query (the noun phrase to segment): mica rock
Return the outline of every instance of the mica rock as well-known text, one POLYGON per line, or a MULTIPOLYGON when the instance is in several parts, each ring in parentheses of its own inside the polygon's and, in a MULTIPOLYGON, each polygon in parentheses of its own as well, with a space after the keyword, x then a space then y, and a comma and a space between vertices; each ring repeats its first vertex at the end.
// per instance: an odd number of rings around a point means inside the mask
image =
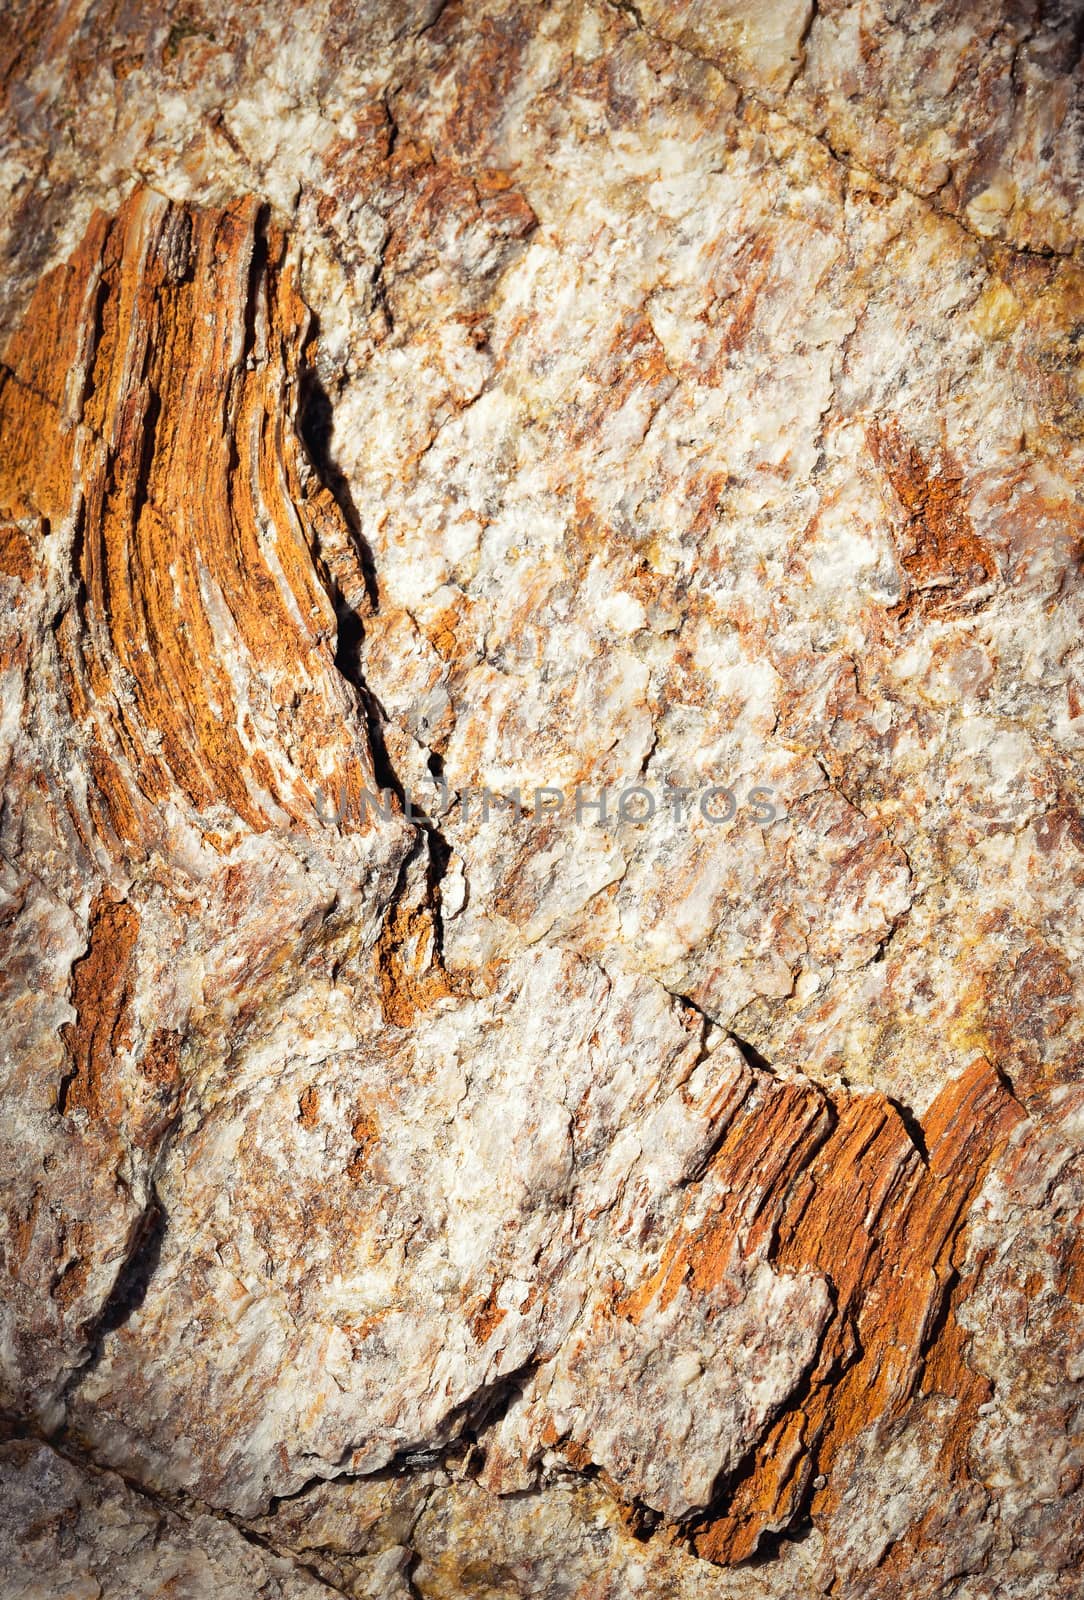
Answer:
POLYGON ((1084 419, 1080 17, 1065 9, 663 3, 461 4, 65 7, 46 0, 0 25, 5 213, 0 219, 1 1030, 0 1405, 7 1432, 0 1530, 17 1594, 120 1593, 587 1596, 1068 1598, 1084 1558, 1083 991, 1084 419))
POLYGON ((61 1455, 43 1443, 21 1440, 0 1445, 0 1467, 4 1512, 0 1527, 0 1559, 3 1563, 5 1595, 23 1600, 53 1592, 88 1600, 137 1595, 143 1600, 196 1600, 212 1594, 225 1600, 317 1600, 334 1592, 298 1568, 297 1563, 260 1548, 220 1518, 197 1513, 184 1514, 148 1500, 111 1473, 98 1471, 61 1455))

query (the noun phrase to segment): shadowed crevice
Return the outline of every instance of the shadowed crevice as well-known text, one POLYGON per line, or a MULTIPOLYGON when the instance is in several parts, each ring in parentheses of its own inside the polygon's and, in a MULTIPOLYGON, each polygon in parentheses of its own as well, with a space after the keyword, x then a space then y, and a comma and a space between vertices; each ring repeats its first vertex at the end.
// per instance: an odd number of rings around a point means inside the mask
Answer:
MULTIPOLYGON (((87 1327, 85 1338, 90 1351, 87 1359, 71 1374, 64 1388, 63 1399, 68 1400, 86 1377, 100 1362, 107 1337, 124 1326, 143 1304, 160 1261, 167 1228, 167 1214, 156 1193, 152 1191, 152 1198, 137 1221, 124 1259, 111 1290, 97 1315, 87 1327)), ((64 1426, 58 1430, 58 1436, 63 1436, 64 1426)))
MULTIPOLYGON (((331 494, 343 517, 358 556, 368 602, 374 611, 379 610, 379 588, 373 553, 363 533, 360 516, 345 475, 335 459, 332 448, 334 422, 332 402, 318 374, 310 364, 301 371, 297 428, 308 458, 319 479, 331 494)), ((320 336, 317 316, 312 315, 311 337, 315 340, 320 336)), ((354 619, 360 630, 360 619, 346 607, 349 617, 354 619)), ((343 618, 340 614, 340 643, 342 643, 343 618)))

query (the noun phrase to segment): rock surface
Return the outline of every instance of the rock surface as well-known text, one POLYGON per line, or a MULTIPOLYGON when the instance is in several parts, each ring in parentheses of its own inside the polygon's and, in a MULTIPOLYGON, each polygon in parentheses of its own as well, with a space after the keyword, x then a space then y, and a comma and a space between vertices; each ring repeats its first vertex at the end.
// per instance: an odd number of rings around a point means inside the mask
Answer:
POLYGON ((0 1384, 5 1595, 815 1596, 1049 1600, 1077 1594, 1084 1553, 1084 993, 1084 615, 1084 99, 1080 8, 685 3, 181 5, 41 1, 0 21, 4 210, 0 217, 1 995, 0 1384))

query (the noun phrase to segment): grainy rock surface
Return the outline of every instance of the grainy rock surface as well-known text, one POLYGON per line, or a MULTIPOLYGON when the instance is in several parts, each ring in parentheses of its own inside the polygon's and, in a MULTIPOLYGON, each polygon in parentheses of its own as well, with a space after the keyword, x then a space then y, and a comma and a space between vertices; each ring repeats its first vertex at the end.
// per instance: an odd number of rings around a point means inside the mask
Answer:
POLYGON ((3 1595, 501 1596, 1068 1600, 1084 1562, 1084 795, 1084 87, 1081 6, 692 3, 125 4, 41 0, 0 21, 0 675, 2 1034, 0 1038, 0 1539, 3 1595))

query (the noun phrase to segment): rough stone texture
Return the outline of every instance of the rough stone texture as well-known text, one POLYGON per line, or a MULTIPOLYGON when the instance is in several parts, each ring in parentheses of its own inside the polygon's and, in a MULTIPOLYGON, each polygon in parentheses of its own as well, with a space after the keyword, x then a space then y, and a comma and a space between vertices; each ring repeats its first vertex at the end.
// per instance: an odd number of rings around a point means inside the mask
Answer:
POLYGON ((5 1513, 0 1521, 0 1552, 5 1597, 31 1600, 46 1594, 61 1594, 82 1600, 130 1599, 203 1600, 210 1595, 233 1600, 320 1600, 333 1592, 289 1559, 264 1550, 222 1519, 205 1514, 176 1512, 130 1489, 116 1474, 84 1468, 40 1442, 18 1441, 0 1446, 0 1485, 5 1513))
POLYGON ((1084 1100, 1081 735, 1084 731, 1084 199, 1080 6, 712 4, 119 4, 46 0, 0 18, 0 251, 0 891, 2 1015, 0 1383, 4 1594, 849 1597, 1049 1600, 1078 1594, 1084 1553, 1084 1100), (573 792, 734 786, 735 815, 573 815, 573 792), (558 810, 531 816, 537 785, 565 791, 558 810))

